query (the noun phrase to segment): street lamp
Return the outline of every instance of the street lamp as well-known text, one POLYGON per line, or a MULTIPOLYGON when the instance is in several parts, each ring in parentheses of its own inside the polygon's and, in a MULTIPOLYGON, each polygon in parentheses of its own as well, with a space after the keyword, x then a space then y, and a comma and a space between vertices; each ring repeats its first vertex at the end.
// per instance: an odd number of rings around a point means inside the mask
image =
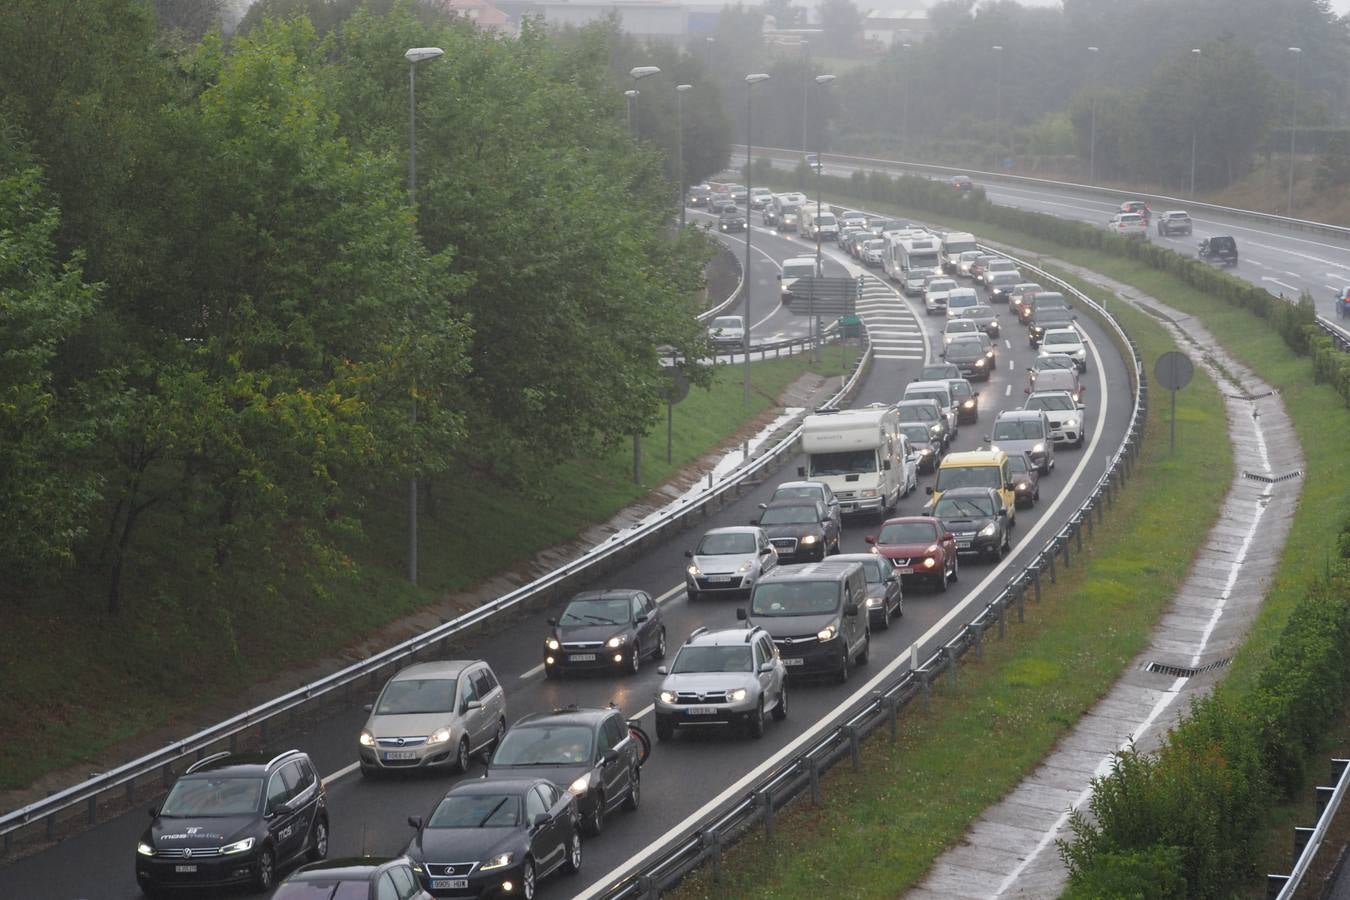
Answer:
MULTIPOLYGON (((996 91, 996 107, 994 143, 997 153, 1001 134, 1001 93, 1002 83, 1003 45, 993 45, 991 49, 995 52, 997 60, 996 91)), ((998 165, 997 157, 994 163, 997 169, 998 165)))
POLYGON ((639 66, 631 69, 629 73, 634 81, 634 89, 624 94, 629 97, 632 105, 632 127, 635 137, 641 132, 637 114, 637 100, 639 93, 636 89, 637 83, 643 79, 660 73, 661 68, 653 66, 639 66))
MULTIPOLYGON (((809 340, 811 349, 810 356, 810 361, 815 362, 817 355, 816 343, 817 339, 816 326, 816 319, 814 313, 814 288, 815 278, 813 277, 808 295, 809 340)), ((816 202, 817 214, 821 209, 821 186, 820 177, 823 166, 821 154, 823 148, 817 147, 815 169, 817 191, 816 202)), ((816 246, 815 261, 815 270, 817 274, 821 271, 822 262, 821 257, 822 252, 820 234, 820 229, 815 227, 815 242, 816 246)), ((833 74, 822 74, 815 77, 815 82, 818 87, 822 88, 837 78, 833 74)))
MULTIPOLYGON (((1193 115, 1193 127, 1191 151, 1189 196, 1194 198, 1196 189, 1196 151, 1198 136, 1199 110, 1199 103, 1193 115)), ((1202 53, 1201 48, 1191 48, 1195 63, 1193 79, 1197 92, 1201 90, 1199 82, 1199 66, 1202 53)))
POLYGON ((624 96, 626 97, 627 113, 627 123, 630 134, 630 138, 634 136, 634 107, 640 92, 635 89, 624 90, 624 96))
POLYGON ((1289 47, 1288 51, 1295 55, 1295 63, 1293 85, 1293 99, 1291 111, 1288 199, 1287 207, 1289 216, 1293 216, 1294 206, 1295 145, 1297 122, 1297 110, 1299 79, 1299 68, 1298 64, 1301 59, 1302 49, 1298 47, 1289 47))
POLYGON ((1091 102, 1090 147, 1089 156, 1089 184, 1095 184, 1095 140, 1097 109, 1096 78, 1096 61, 1099 50, 1098 46, 1088 46, 1088 51, 1093 54, 1092 71, 1092 76, 1090 80, 1091 102))
POLYGON ((901 136, 902 148, 908 148, 909 141, 908 136, 908 120, 910 88, 908 74, 909 63, 908 52, 912 45, 908 41, 902 44, 901 64, 901 72, 903 87, 902 132, 901 136))
POLYGON ((713 36, 707 36, 705 39, 705 66, 710 69, 714 47, 717 39, 713 36))
MULTIPOLYGON (((683 156, 683 126, 682 119, 683 97, 684 93, 692 89, 692 84, 678 84, 675 88, 677 95, 677 198, 680 210, 680 220, 681 230, 686 226, 685 179, 685 172, 683 156)), ((747 194, 747 229, 748 227, 748 198, 747 194)))
MULTIPOLYGON (((435 47, 409 48, 404 55, 409 64, 410 86, 409 192, 409 201, 415 216, 417 207, 415 74, 418 62, 443 56, 443 49, 435 47)), ((409 479, 408 578, 413 587, 418 583, 418 479, 414 473, 409 479)), ((413 426, 417 424, 417 412, 416 395, 414 391, 411 418, 413 426)))
POLYGON ((803 38, 799 43, 805 57, 802 62, 803 70, 803 108, 801 150, 804 155, 807 151, 807 133, 808 99, 810 64, 809 49, 809 42, 803 38))
MULTIPOLYGON (((751 238, 753 229, 749 224, 749 218, 747 213, 746 239, 744 273, 745 326, 743 331, 744 365, 743 406, 748 410, 750 403, 750 383, 751 299, 753 280, 751 272, 751 238)), ((752 90, 754 85, 769 80, 771 76, 765 73, 750 74, 745 77, 747 88, 746 145, 746 158, 747 206, 751 192, 753 170, 752 165, 752 133, 751 128, 752 90)))

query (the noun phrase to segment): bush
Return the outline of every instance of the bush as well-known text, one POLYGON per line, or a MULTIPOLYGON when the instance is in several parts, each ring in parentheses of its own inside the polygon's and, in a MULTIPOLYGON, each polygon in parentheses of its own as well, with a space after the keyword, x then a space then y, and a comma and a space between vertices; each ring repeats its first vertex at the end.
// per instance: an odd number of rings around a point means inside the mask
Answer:
POLYGON ((1186 879, 1182 871, 1182 855, 1179 847, 1155 846, 1146 849, 1103 853, 1093 868, 1080 879, 1074 882, 1063 896, 1064 900, 1167 900, 1188 895, 1186 879))

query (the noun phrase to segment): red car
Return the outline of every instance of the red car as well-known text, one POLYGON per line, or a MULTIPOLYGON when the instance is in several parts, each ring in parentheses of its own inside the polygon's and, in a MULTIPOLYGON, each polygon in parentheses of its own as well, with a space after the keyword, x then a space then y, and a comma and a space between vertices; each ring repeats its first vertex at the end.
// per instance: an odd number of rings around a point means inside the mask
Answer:
POLYGON ((1119 209, 1120 213, 1136 213, 1142 216, 1146 224, 1150 221, 1151 211, 1144 201, 1133 200, 1122 203, 1119 209))
POLYGON ((946 592, 949 582, 958 580, 959 568, 955 536, 946 530, 937 518, 926 516, 911 516, 887 519, 878 534, 866 536, 866 542, 873 545, 872 551, 891 560, 902 580, 902 586, 919 581, 928 582, 940 592, 946 592))

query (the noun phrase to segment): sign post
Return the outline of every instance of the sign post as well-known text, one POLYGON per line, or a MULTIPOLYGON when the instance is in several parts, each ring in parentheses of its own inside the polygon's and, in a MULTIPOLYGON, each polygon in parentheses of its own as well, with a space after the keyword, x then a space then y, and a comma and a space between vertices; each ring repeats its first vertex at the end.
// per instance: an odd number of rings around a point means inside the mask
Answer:
POLYGON ((670 382, 663 391, 664 398, 667 404, 667 463, 671 464, 673 460, 673 406, 684 400, 689 391, 690 385, 688 376, 677 367, 671 366, 668 370, 670 382))
POLYGON ((1187 386, 1193 378, 1194 368, 1190 359, 1183 353, 1176 351, 1170 351, 1161 355, 1155 364, 1154 374, 1156 382, 1171 393, 1170 440, 1170 453, 1175 454, 1176 432, 1176 397, 1177 391, 1187 386))

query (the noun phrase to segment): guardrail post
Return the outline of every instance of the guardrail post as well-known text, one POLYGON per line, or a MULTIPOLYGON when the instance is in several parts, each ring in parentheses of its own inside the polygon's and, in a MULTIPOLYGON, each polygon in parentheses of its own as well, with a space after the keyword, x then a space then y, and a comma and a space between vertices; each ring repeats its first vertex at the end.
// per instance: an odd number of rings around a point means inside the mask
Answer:
POLYGON ((714 831, 705 836, 708 843, 712 874, 713 881, 718 883, 721 879, 721 837, 718 832, 714 831))
POLYGON ((918 673, 920 681, 924 712, 929 712, 931 708, 931 688, 928 676, 929 674, 920 669, 918 673))
POLYGON ((768 790, 758 792, 757 798, 763 809, 762 813, 766 838, 772 839, 774 828, 774 814, 772 798, 768 790))
POLYGON ((1006 616, 1007 594, 1005 593, 998 598, 995 602, 998 625, 998 638, 1001 642, 1005 637, 1006 629, 1006 616))
POLYGON ((955 686, 958 680, 957 673, 957 665, 956 654, 950 646, 944 647, 945 663, 952 685, 955 686))
POLYGON ((852 764, 855 771, 861 768, 860 745, 860 741, 857 727, 853 725, 847 724, 841 728, 848 740, 852 764))
POLYGON ((898 721, 899 699, 895 696, 888 696, 878 691, 880 703, 884 705, 887 711, 890 735, 893 742, 898 738, 898 721))
POLYGON ((1066 569, 1071 568, 1071 554, 1069 537, 1066 533, 1062 538, 1062 548, 1064 559, 1064 565, 1066 569))
POLYGON ((983 622, 974 622, 971 626, 974 639, 976 656, 977 659, 982 659, 982 635, 984 628, 983 622))
POLYGON ((652 877, 648 875, 642 875, 637 879, 641 898, 645 900, 658 897, 659 893, 655 889, 655 883, 652 877))
MULTIPOLYGON (((1038 564, 1031 568, 1034 591, 1034 601, 1039 605, 1042 599, 1042 590, 1040 576, 1041 566, 1038 564)), ((1025 584, 1023 581, 1022 588, 1018 593, 1025 594, 1025 584)), ((1019 596, 1019 623, 1021 620, 1020 615, 1021 599, 1019 596)))
POLYGON ((810 793, 811 803, 816 806, 819 802, 819 762, 812 756, 808 756, 808 777, 810 788, 810 793))
POLYGON ((161 780, 162 786, 166 789, 172 785, 172 769, 170 763, 165 763, 161 768, 161 780))
MULTIPOLYGON (((1055 562, 1056 548, 1053 540, 1049 552, 1046 556, 1050 581, 1054 584, 1057 580, 1056 567, 1055 562)), ((1038 603, 1039 601, 1039 592, 1038 594, 1038 603)))
MULTIPOLYGON (((1083 540, 1082 533, 1083 529, 1082 522, 1082 518, 1076 518, 1074 521, 1074 530, 1077 552, 1081 554, 1083 551, 1083 540)), ((1086 517, 1090 524, 1090 514, 1086 517)))
POLYGON ((1267 900, 1276 900, 1290 877, 1289 875, 1279 875, 1270 874, 1266 875, 1267 881, 1266 896, 1267 900))
POLYGON ((1088 529, 1088 536, 1089 540, 1092 540, 1094 536, 1094 529, 1093 516, 1092 514, 1097 507, 1096 502, 1088 506, 1086 510, 1085 522, 1088 529))
POLYGON ((1296 826, 1294 829, 1294 843, 1293 854, 1295 859, 1301 856, 1315 832, 1315 828, 1311 827, 1300 827, 1296 826))
POLYGON ((54 840, 55 834, 55 818, 54 814, 46 816, 46 839, 49 841, 54 840))
POLYGON ((1316 789, 1316 809, 1319 820, 1333 796, 1335 787, 1319 786, 1316 789))
POLYGON ((1331 762, 1331 780, 1338 783, 1346 768, 1350 765, 1350 759, 1338 759, 1334 758, 1331 762))
MULTIPOLYGON (((1024 588, 1017 590, 1017 612, 1019 625, 1025 621, 1025 599, 1026 593, 1024 588)), ((1040 595, 1039 570, 1037 568, 1034 572, 1037 599, 1040 595)))
POLYGON ((97 807, 97 794, 88 798, 87 805, 87 816, 88 824, 92 825, 96 823, 97 807))

